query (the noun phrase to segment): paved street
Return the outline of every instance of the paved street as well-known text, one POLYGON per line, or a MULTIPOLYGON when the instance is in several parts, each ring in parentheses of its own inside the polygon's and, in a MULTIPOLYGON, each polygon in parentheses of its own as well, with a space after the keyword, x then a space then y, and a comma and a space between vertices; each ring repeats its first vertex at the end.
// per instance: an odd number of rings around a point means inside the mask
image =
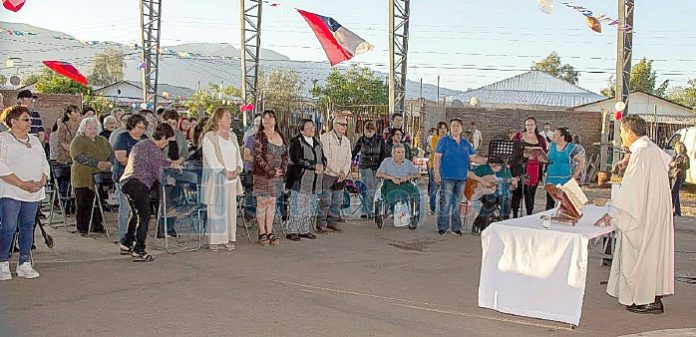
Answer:
MULTIPOLYGON (((665 299, 666 314, 643 316, 630 313, 605 293, 600 281, 607 279, 609 268, 600 266, 595 247, 589 263, 583 314, 579 327, 572 330, 565 324, 503 314, 476 306, 481 256, 480 238, 472 235, 440 237, 435 231, 434 217, 427 216, 425 224, 414 231, 387 226, 380 231, 371 223, 353 220, 344 225, 345 233, 321 235, 317 241, 303 240, 298 243, 282 240, 280 246, 266 248, 247 242, 245 237, 239 236, 238 250, 233 252, 212 252, 205 250, 189 253, 167 254, 157 251, 157 261, 150 263, 134 263, 117 255, 117 246, 102 238, 83 238, 55 228, 56 249, 48 252, 41 242, 35 254, 41 277, 35 280, 16 279, 0 283, 0 336, 338 336, 616 336, 663 329, 695 328, 693 311, 696 300, 696 285, 676 281, 676 295, 665 299)), ((696 276, 696 225, 693 217, 678 218, 676 226, 676 267, 678 276, 696 276)), ((544 197, 538 197, 539 208, 544 197)), ((554 301, 552 297, 538 301, 554 301)))

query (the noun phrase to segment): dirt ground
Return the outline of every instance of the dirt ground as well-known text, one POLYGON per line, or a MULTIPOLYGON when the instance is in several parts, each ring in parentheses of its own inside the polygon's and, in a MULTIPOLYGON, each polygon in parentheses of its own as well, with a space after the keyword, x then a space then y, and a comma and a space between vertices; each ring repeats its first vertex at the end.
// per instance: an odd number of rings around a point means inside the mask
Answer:
MULTIPOLYGON (((171 254, 156 249, 157 260, 151 263, 135 263, 118 255, 118 247, 101 236, 86 238, 67 233, 63 228, 51 229, 57 246, 50 251, 40 243, 34 255, 41 278, 33 280, 15 279, 0 283, 0 336, 397 336, 616 336, 640 333, 645 336, 686 336, 695 332, 696 285, 686 282, 696 275, 696 197, 686 189, 681 197, 686 216, 675 219, 675 241, 676 296, 665 298, 666 314, 644 316, 630 313, 604 292, 609 269, 601 266, 597 246, 591 246, 582 318, 578 327, 572 330, 567 324, 504 314, 478 307, 477 300, 481 254, 480 237, 472 236, 437 235, 433 216, 426 216, 425 222, 414 231, 394 228, 389 223, 380 231, 372 223, 352 217, 344 224, 345 232, 322 235, 316 240, 282 241, 279 247, 262 247, 247 241, 242 228, 238 230, 238 249, 233 252, 213 252, 203 249, 196 252, 171 254)), ((608 197, 609 189, 585 188, 589 198, 608 197)), ((543 193, 537 193, 536 209, 541 209, 545 203, 543 193)), ((153 249, 162 241, 153 239, 150 244, 153 249)))

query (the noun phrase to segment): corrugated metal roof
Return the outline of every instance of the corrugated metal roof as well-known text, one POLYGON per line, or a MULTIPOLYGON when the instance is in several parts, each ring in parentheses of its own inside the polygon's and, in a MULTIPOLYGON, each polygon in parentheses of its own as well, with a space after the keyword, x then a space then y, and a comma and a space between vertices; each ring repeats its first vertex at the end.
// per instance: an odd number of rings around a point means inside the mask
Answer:
POLYGON ((531 71, 476 89, 470 90, 462 94, 452 97, 467 103, 471 97, 477 97, 482 106, 503 105, 543 106, 560 107, 572 107, 601 100, 603 96, 584 89, 540 71, 531 71))

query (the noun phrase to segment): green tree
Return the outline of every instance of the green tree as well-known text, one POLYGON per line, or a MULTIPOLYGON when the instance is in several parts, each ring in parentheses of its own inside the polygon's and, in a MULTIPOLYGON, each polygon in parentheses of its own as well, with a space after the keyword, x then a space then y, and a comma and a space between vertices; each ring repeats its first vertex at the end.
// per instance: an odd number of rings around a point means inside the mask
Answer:
POLYGON ((8 81, 7 77, 1 74, 0 75, 0 85, 5 86, 8 81))
POLYGON ((41 74, 37 74, 33 73, 35 74, 30 74, 25 77, 21 80, 21 84, 24 86, 32 85, 33 84, 37 82, 38 82, 39 76, 41 74))
POLYGON ((696 79, 689 79, 687 86, 677 86, 673 87, 668 90, 667 95, 668 99, 683 105, 691 107, 696 107, 696 79))
POLYGON ((381 105, 388 104, 388 87, 384 80, 376 76, 374 72, 365 67, 361 68, 354 63, 346 70, 342 72, 335 68, 328 74, 324 86, 314 85, 311 91, 312 95, 319 98, 321 104, 335 104, 344 106, 357 105, 381 105))
MULTIPOLYGON (((200 90, 193 93, 183 104, 188 110, 190 115, 197 115, 199 111, 203 111, 207 114, 211 114, 216 107, 224 105, 233 99, 241 95, 240 91, 238 88, 230 86, 223 86, 213 83, 209 83, 209 90, 200 90)), ((237 109, 232 109, 232 114, 236 113, 237 109)))
POLYGON ((257 91, 263 93, 263 99, 268 102, 286 102, 299 99, 302 95, 301 93, 304 83, 296 72, 292 70, 274 69, 265 74, 262 71, 259 75, 259 81, 257 91))
MULTIPOLYGON (((640 91, 661 97, 665 97, 669 84, 669 80, 666 80, 656 87, 657 81, 656 71, 652 70, 652 66, 653 60, 648 60, 644 58, 632 66, 629 84, 629 88, 631 92, 636 91, 640 91)), ((610 76, 607 87, 601 90, 601 94, 607 97, 615 97, 615 80, 613 76, 610 76)))
POLYGON ((92 94, 92 88, 73 81, 48 69, 44 69, 38 77, 35 86, 37 92, 42 93, 67 94, 92 94))
POLYGON ((575 85, 578 82, 579 74, 570 64, 562 64, 561 59, 555 50, 549 54, 546 58, 532 64, 531 69, 544 72, 575 85))
POLYGON ((103 53, 98 53, 94 55, 91 72, 88 78, 91 85, 98 86, 103 86, 112 84, 119 81, 123 80, 124 76, 124 55, 120 50, 112 48, 106 48, 103 53))

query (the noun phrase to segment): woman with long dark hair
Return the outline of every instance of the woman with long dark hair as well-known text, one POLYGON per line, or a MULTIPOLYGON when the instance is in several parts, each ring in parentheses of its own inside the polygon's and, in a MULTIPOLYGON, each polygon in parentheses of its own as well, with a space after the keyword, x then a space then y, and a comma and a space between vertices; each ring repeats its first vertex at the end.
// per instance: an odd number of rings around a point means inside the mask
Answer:
POLYGON ((273 232, 273 223, 275 215, 276 199, 282 195, 284 188, 283 184, 288 162, 288 150, 285 142, 278 128, 276 116, 274 110, 265 110, 261 116, 261 124, 254 138, 253 165, 253 194, 257 199, 256 217, 258 226, 259 244, 263 246, 278 245, 279 241, 273 232))
MULTIPOLYGON (((563 185, 571 179, 575 179, 579 180, 581 172, 584 166, 584 158, 577 154, 573 157, 576 145, 572 143, 572 136, 567 128, 558 128, 553 135, 553 143, 549 145, 548 158, 548 164, 546 174, 546 184, 557 185, 563 185), (582 165, 573 166, 573 160, 583 163, 582 165)), ((555 201, 547 191, 546 196, 546 210, 551 209, 555 207, 555 201)))
POLYGON ((545 161, 545 154, 547 150, 547 145, 545 140, 538 132, 536 119, 533 117, 527 117, 524 122, 524 132, 518 133, 513 139, 513 141, 519 141, 527 148, 541 148, 541 153, 538 151, 525 151, 526 164, 522 167, 513 168, 513 173, 515 170, 519 174, 525 176, 521 183, 513 193, 511 205, 512 204, 513 217, 517 217, 521 210, 520 206, 523 196, 527 216, 533 213, 535 193, 541 178, 543 161, 545 161))

